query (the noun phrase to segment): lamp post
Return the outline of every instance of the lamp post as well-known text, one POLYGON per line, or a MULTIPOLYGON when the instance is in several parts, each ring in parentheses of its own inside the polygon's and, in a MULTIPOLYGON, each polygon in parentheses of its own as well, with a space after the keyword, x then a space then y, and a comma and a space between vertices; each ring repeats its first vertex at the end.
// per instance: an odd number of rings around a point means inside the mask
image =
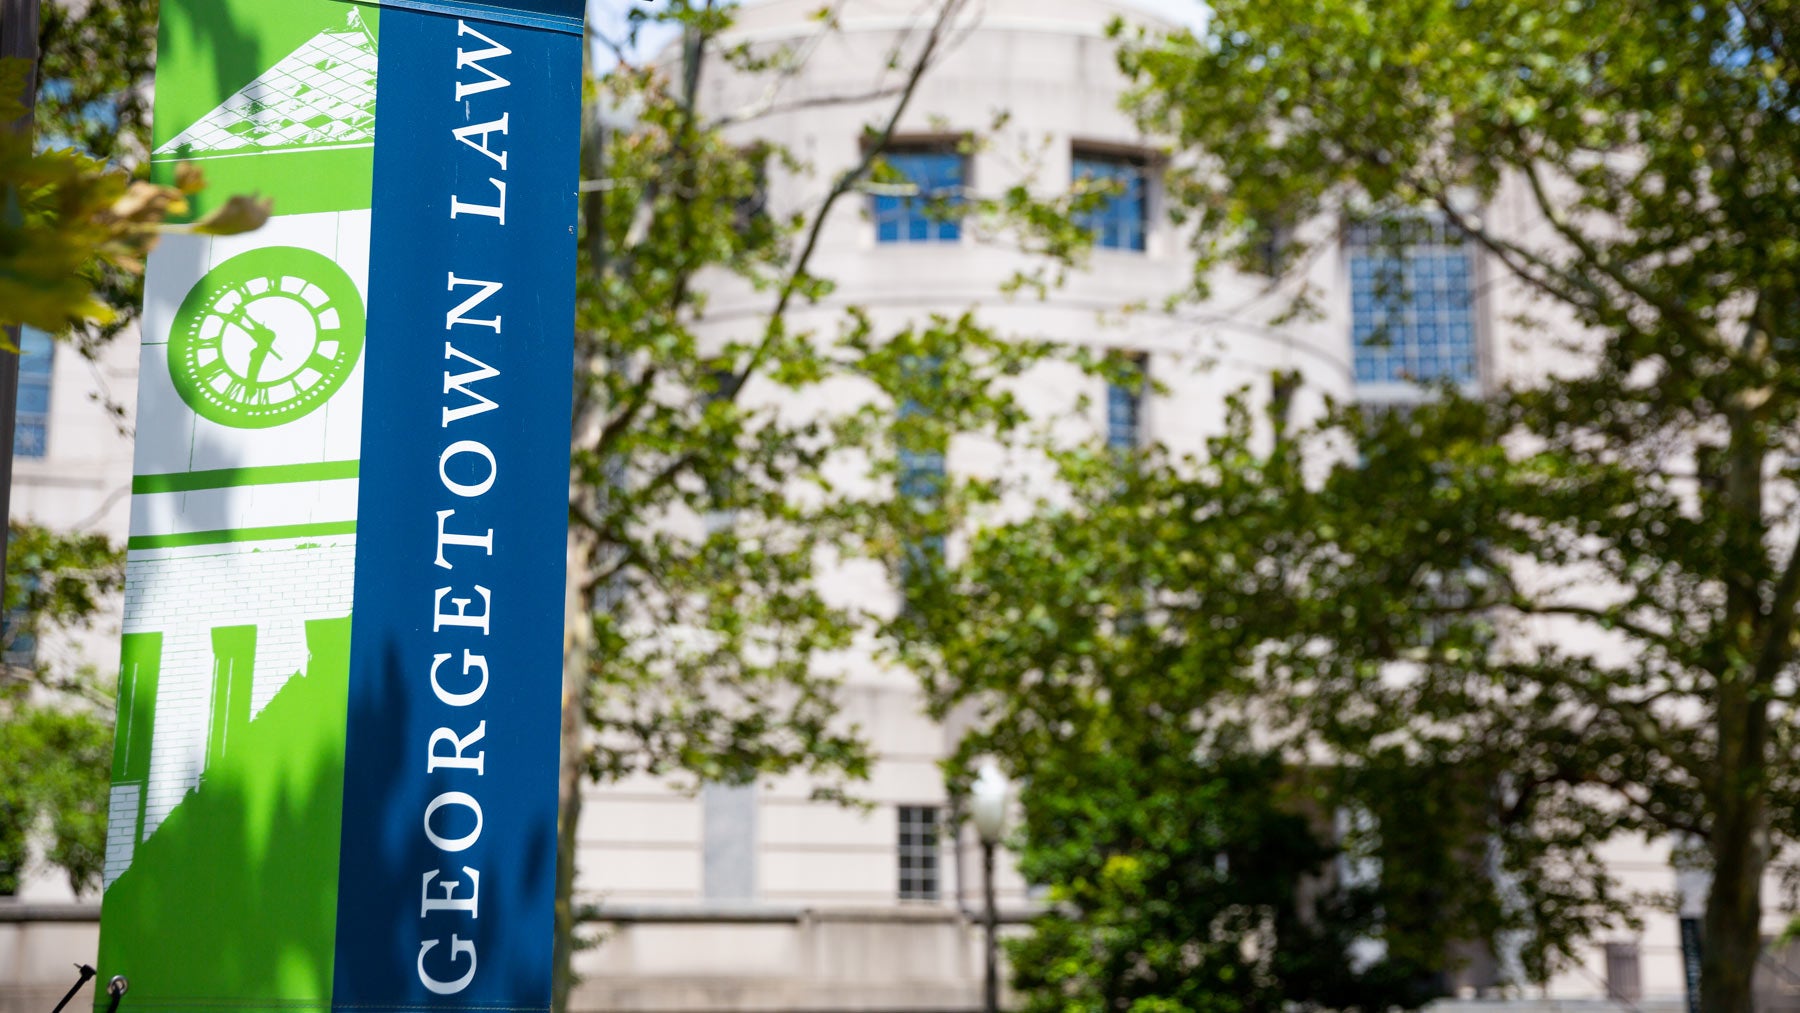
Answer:
POLYGON ((1688 1013, 1700 1013, 1700 971, 1704 941, 1700 933, 1712 880, 1702 842, 1683 834, 1678 840, 1672 855, 1680 919, 1679 924, 1688 1013))
POLYGON ((981 843, 983 863, 985 950, 984 1013, 998 1013, 997 946, 997 916, 994 879, 995 848, 1004 833, 1010 786, 992 759, 983 761, 971 791, 971 815, 981 843))

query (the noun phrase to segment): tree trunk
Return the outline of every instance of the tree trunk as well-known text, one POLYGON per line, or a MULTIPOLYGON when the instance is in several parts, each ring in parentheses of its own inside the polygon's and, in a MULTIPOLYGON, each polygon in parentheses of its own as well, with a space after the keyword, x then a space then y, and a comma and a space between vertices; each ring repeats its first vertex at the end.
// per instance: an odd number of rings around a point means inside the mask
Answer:
POLYGON ((1703 923, 1701 993, 1701 1013, 1751 1013, 1754 972, 1760 955, 1761 887, 1767 862, 1765 769, 1767 741, 1767 704, 1752 697, 1754 690, 1739 683, 1722 686, 1719 714, 1719 770, 1710 840, 1713 876, 1703 923))
POLYGON ((1731 434, 1721 476, 1725 566, 1720 574, 1725 590, 1723 626, 1719 633, 1725 655, 1717 675, 1716 748, 1709 786, 1712 816, 1708 842, 1714 869, 1702 930, 1701 1013, 1752 1013, 1752 984, 1760 950, 1761 886, 1767 861, 1768 751, 1768 702, 1759 667, 1764 642, 1781 624, 1771 624, 1765 610, 1760 574, 1747 561, 1767 555, 1764 474, 1768 439, 1752 407, 1735 401, 1722 414, 1731 434))

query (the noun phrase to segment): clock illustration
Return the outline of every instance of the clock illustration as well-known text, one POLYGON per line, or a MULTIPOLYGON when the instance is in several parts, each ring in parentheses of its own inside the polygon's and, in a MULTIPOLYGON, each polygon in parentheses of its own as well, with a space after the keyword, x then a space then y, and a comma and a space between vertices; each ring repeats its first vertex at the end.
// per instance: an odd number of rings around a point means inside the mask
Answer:
POLYGON ((365 336, 365 311, 357 285, 336 263, 315 251, 294 247, 266 247, 235 256, 209 271, 185 297, 174 320, 168 347, 168 362, 175 387, 184 401, 202 417, 233 428, 256 429, 273 427, 299 419, 325 403, 345 383, 361 355, 365 336))

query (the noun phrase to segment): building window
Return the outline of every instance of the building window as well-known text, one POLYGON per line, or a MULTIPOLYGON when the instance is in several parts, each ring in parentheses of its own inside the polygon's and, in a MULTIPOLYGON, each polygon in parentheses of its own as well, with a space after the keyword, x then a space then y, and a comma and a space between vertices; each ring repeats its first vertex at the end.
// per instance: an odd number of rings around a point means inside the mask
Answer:
POLYGON ((1405 397, 1405 387, 1444 381, 1468 387, 1478 379, 1478 356, 1473 308, 1473 252, 1461 236, 1444 223, 1415 219, 1356 225, 1350 229, 1346 243, 1351 286, 1354 376, 1365 397, 1387 385, 1394 396, 1405 397))
POLYGON ((1638 943, 1634 942, 1615 942, 1604 944, 1606 981, 1609 998, 1620 1002, 1633 1003, 1640 1001, 1643 995, 1638 943))
POLYGON ((26 328, 21 331, 18 393, 14 451, 15 457, 41 458, 46 455, 49 417, 51 376, 55 345, 48 335, 35 329, 26 328))
MULTIPOLYGON (((899 406, 900 424, 897 434, 897 492, 915 507, 920 515, 928 517, 941 508, 947 480, 945 448, 939 434, 919 431, 916 425, 908 425, 907 419, 922 419, 929 410, 910 396, 899 406)), ((905 545, 902 563, 903 583, 911 585, 918 574, 930 572, 943 559, 944 537, 928 520, 927 532, 918 540, 905 545)), ((908 373, 934 390, 941 385, 941 364, 935 360, 921 359, 907 365, 908 373)))
POLYGON ((886 170, 879 170, 873 185, 873 211, 879 243, 940 242, 959 242, 966 169, 965 156, 950 148, 887 152, 882 158, 886 170))
POLYGON ((33 613, 29 605, 40 589, 39 579, 36 574, 27 573, 20 578, 21 599, 15 607, 7 609, 0 616, 0 662, 6 666, 24 669, 35 668, 37 660, 37 643, 33 613))
POLYGON ((707 783, 701 788, 702 822, 702 897, 709 902, 750 902, 756 897, 757 786, 753 783, 742 785, 707 783))
POLYGON ((898 883, 899 898, 903 900, 938 900, 941 894, 939 844, 940 808, 933 806, 899 806, 898 843, 899 873, 898 883))
MULTIPOLYGON (((898 488, 901 495, 912 503, 922 516, 939 510, 946 481, 945 456, 941 449, 909 449, 903 446, 899 452, 898 488)), ((922 575, 930 573, 943 560, 945 540, 941 533, 933 531, 903 546, 902 583, 910 587, 922 575)))
POLYGON ((1078 221, 1093 234, 1095 244, 1102 248, 1143 252, 1145 248, 1148 219, 1146 168, 1142 159, 1123 156, 1079 153, 1072 160, 1072 179, 1078 185, 1107 185, 1108 193, 1099 206, 1078 216, 1078 221))
POLYGON ((1144 361, 1142 357, 1132 357, 1127 364, 1128 375, 1109 380, 1107 391, 1107 446, 1115 451, 1134 451, 1142 445, 1142 415, 1144 384, 1144 361))
POLYGON ((922 509, 933 508, 942 495, 946 476, 945 456, 941 449, 932 448, 922 449, 902 446, 899 451, 899 490, 902 496, 912 501, 922 509))
POLYGON ((769 198, 768 164, 770 156, 768 147, 759 143, 743 149, 740 153, 749 170, 749 186, 735 199, 733 211, 734 231, 748 240, 747 245, 770 238, 774 224, 768 208, 769 198))

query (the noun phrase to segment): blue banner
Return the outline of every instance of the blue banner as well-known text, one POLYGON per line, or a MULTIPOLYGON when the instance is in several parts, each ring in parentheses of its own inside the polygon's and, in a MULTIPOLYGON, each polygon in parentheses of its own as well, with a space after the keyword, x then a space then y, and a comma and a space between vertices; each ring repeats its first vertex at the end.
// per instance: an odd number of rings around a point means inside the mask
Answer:
POLYGON ((579 34, 582 30, 585 0, 379 0, 383 6, 408 9, 475 19, 496 20, 510 24, 568 31, 579 34))
POLYGON ((351 1010, 525 1010, 549 1007, 556 858, 557 781, 578 169, 581 37, 547 22, 580 17, 576 0, 502 4, 414 2, 388 3, 382 15, 369 267, 366 367, 333 997, 333 1008, 351 1010))

